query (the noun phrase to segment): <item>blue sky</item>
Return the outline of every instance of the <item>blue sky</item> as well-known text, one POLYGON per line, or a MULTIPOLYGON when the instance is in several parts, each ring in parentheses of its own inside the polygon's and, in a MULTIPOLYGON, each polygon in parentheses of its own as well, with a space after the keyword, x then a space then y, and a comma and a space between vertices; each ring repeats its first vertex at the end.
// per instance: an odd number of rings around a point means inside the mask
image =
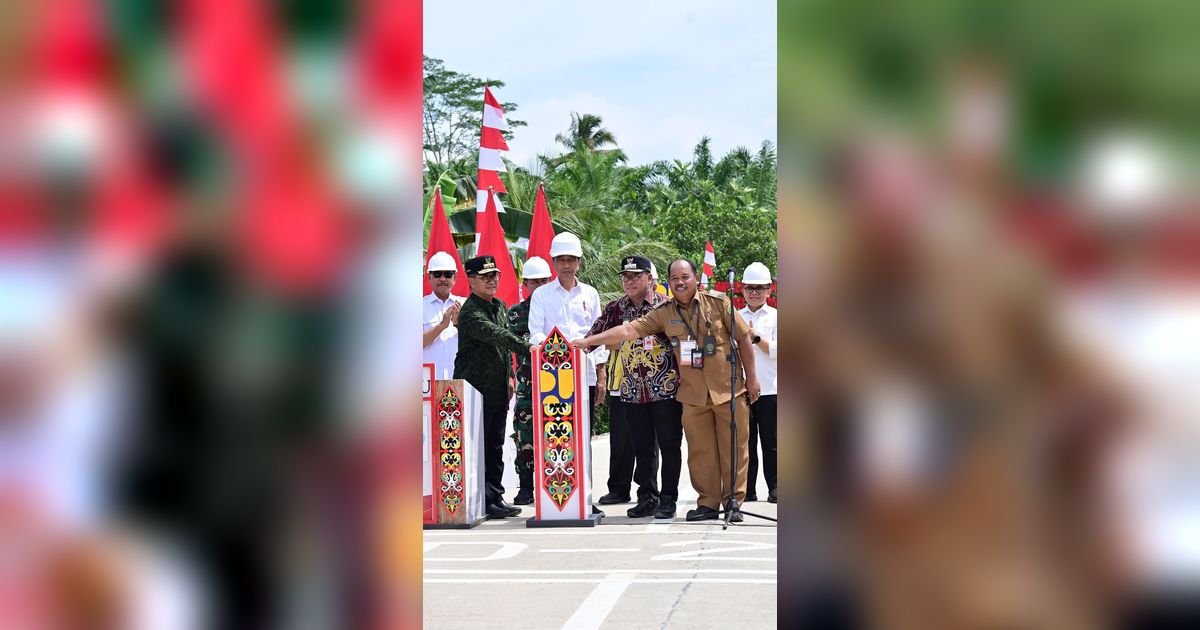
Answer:
POLYGON ((539 152, 559 153, 553 137, 568 128, 572 111, 599 115, 635 165, 662 159, 688 159, 700 135, 709 134, 716 157, 741 144, 755 150, 764 138, 776 142, 776 0, 657 0, 588 2, 538 0, 526 1, 429 0, 424 5, 424 54, 442 59, 450 70, 503 80, 507 85, 495 93, 500 100, 518 103, 519 109, 509 117, 528 121, 528 127, 517 128, 507 158, 519 166, 529 166, 539 152), (474 35, 464 35, 463 24, 474 24, 474 35))

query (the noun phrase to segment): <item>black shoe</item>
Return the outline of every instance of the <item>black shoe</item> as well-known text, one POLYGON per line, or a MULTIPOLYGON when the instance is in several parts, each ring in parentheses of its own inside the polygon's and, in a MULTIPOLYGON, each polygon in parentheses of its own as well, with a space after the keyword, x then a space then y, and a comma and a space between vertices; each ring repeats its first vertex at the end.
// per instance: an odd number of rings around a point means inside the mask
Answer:
POLYGON ((491 518, 508 518, 517 516, 521 513, 521 509, 512 506, 506 507, 494 502, 486 507, 486 514, 491 518))
POLYGON ((737 523, 742 523, 744 518, 743 515, 739 509, 735 508, 730 515, 730 522, 737 523))
POLYGON ((768 496, 768 502, 773 504, 777 504, 777 496, 776 489, 770 489, 768 496))
POLYGON ((757 494, 746 493, 745 497, 743 502, 754 502, 758 501, 757 494))
POLYGON ((598 515, 602 517, 606 516, 605 512, 604 512, 598 508, 594 505, 592 507, 592 514, 594 515, 598 515))
POLYGON ((518 471, 519 481, 519 490, 514 500, 514 504, 519 505, 526 505, 534 503, 533 494, 534 485, 533 480, 532 469, 529 470, 522 470, 518 471))
POLYGON ((689 510, 686 514, 686 520, 690 522, 692 521, 713 520, 718 518, 719 514, 718 510, 705 506, 700 506, 692 510, 689 510))
POLYGON ((511 504, 507 503, 503 498, 499 498, 494 504, 510 511, 515 511, 514 515, 520 513, 520 508, 516 508, 511 504))
POLYGON ((654 518, 663 519, 673 519, 676 515, 676 503, 674 500, 666 499, 661 499, 654 518))
POLYGON ((627 516, 631 518, 641 518, 653 515, 658 507, 659 503, 657 499, 651 497, 640 501, 636 506, 627 510, 627 516))
POLYGON ((598 501, 599 504, 604 505, 619 504, 632 502, 629 494, 621 495, 611 492, 609 492, 601 497, 598 501))

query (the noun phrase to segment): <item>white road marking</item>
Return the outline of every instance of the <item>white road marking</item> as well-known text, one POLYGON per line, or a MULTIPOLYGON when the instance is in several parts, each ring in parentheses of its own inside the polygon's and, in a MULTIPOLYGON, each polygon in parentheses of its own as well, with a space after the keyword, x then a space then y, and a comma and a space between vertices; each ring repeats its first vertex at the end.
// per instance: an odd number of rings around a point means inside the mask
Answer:
POLYGON ((727 568, 699 569, 694 569, 424 569, 424 574, 479 575, 572 575, 595 574, 711 574, 768 575, 776 575, 777 571, 773 569, 749 569, 727 568))
POLYGON ((604 577, 566 622, 562 626, 563 630, 595 630, 599 628, 623 593, 633 581, 627 575, 614 573, 604 577))
POLYGON ((489 537, 498 536, 585 536, 659 534, 676 535, 700 535, 760 536, 777 537, 776 527, 754 527, 762 531, 751 531, 747 526, 736 526, 728 530, 721 530, 720 521, 714 520, 699 523, 674 523, 680 526, 686 525, 688 529, 673 529, 669 531, 638 529, 628 527, 604 526, 589 528, 557 528, 537 530, 513 529, 496 530, 483 532, 475 530, 430 530, 422 532, 425 537, 467 537, 485 535, 489 537))
POLYGON ((653 556, 650 560, 732 560, 762 562, 776 562, 775 551, 776 545, 769 543, 753 541, 723 540, 691 540, 689 541, 675 541, 661 544, 665 547, 678 547, 690 545, 741 545, 729 547, 691 550, 653 556), (771 551, 772 555, 768 557, 750 557, 719 555, 733 551, 771 551))
POLYGON ((546 553, 576 553, 599 552, 636 552, 642 550, 639 548, 575 548, 573 549, 540 549, 539 552, 546 553))
MULTIPOLYGON (((474 578, 462 579, 440 578, 426 578, 424 584, 505 584, 526 583, 549 584, 572 583, 604 583, 607 578, 474 578)), ((745 584, 777 584, 777 579, 727 578, 635 578, 628 580, 628 584, 660 584, 675 583, 679 584, 694 583, 745 584)))
POLYGON ((527 547, 526 543, 510 542, 457 541, 438 541, 434 542, 424 542, 424 561, 474 562, 472 561, 487 561, 507 559, 515 556, 527 547), (439 547, 453 545, 486 546, 499 546, 496 550, 488 556, 478 557, 427 557, 430 551, 439 547))

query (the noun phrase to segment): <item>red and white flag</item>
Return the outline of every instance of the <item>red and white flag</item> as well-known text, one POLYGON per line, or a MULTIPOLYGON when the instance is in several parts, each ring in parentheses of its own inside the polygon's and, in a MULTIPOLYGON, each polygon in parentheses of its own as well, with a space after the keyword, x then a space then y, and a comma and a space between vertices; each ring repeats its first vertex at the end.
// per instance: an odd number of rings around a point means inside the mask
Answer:
POLYGON ((712 278, 716 264, 714 250, 711 241, 706 241, 706 244, 700 283, 707 289, 709 284, 710 278, 712 278))
MULTIPOLYGON (((455 260, 459 281, 454 284, 451 294, 466 298, 470 293, 469 286, 465 279, 465 272, 451 233, 441 196, 440 188, 435 188, 433 204, 434 209, 427 246, 427 251, 425 261, 427 271, 430 257, 439 252, 446 252, 455 260)), ((427 273, 423 273, 423 295, 427 295, 432 291, 427 273)))
MULTIPOLYGON (((487 192, 490 188, 496 193, 508 193, 498 173, 507 171, 500 152, 510 150, 501 132, 509 130, 502 107, 487 86, 485 87, 477 183, 477 212, 481 213, 485 211, 488 198, 487 192)), ((505 212, 499 198, 495 198, 497 212, 505 212)))
POLYGON ((496 196, 488 195, 483 216, 477 216, 477 223, 482 223, 482 228, 478 228, 479 243, 477 248, 476 255, 489 255, 494 256, 501 275, 496 297, 510 307, 518 302, 518 285, 513 267, 512 260, 504 234, 499 221, 495 202, 496 196))
MULTIPOLYGON (((552 241, 555 235, 549 214, 544 192, 544 184, 539 184, 529 237, 526 243, 526 262, 533 257, 540 257, 549 264, 551 260, 549 252, 552 241)), ((524 292, 524 287, 522 283, 518 288, 520 300, 524 300, 527 296, 524 292)), ((556 278, 556 272, 551 264, 550 269, 552 280, 556 278)), ((518 240, 517 245, 521 246, 521 240, 518 240)))
MULTIPOLYGON (((540 257, 548 263, 552 260, 549 253, 551 244, 555 235, 549 213, 544 191, 544 184, 540 184, 538 189, 528 243, 526 260, 532 257, 540 257)), ((556 278, 556 273, 551 265, 551 279, 556 278)))

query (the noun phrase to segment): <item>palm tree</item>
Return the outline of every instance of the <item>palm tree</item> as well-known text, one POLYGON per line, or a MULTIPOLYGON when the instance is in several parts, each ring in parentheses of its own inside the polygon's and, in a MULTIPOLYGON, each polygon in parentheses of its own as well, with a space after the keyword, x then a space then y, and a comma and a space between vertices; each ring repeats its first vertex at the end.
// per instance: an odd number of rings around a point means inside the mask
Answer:
POLYGON ((711 179, 713 174, 713 160, 711 148, 711 138, 703 135, 693 150, 693 170, 696 177, 700 179, 711 179))
POLYGON ((561 144, 570 151, 575 151, 582 147, 589 151, 597 151, 617 147, 617 141, 612 132, 602 127, 602 120, 598 115, 573 113, 571 115, 571 122, 566 134, 556 134, 555 141, 561 144))

